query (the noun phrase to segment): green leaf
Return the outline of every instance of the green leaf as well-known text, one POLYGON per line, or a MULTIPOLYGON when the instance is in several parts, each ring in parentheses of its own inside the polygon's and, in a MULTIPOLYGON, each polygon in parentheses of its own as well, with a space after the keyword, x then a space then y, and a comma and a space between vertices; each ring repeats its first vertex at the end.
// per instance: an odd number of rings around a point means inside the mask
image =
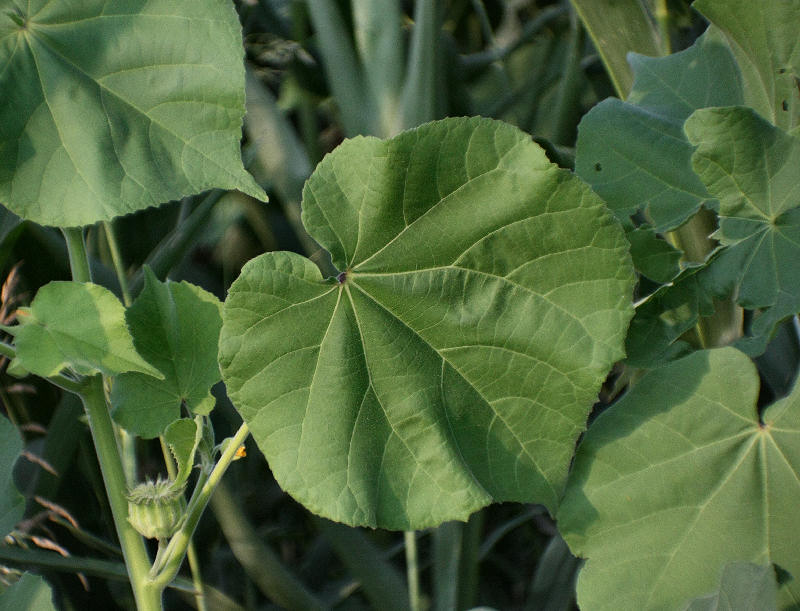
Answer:
POLYGON ((52 591, 48 583, 40 576, 25 572, 18 581, 3 591, 0 595, 0 611, 56 611, 53 601, 52 591))
POLYGON ((680 261, 682 253, 656 234, 654 230, 644 227, 627 232, 627 237, 631 244, 631 254, 635 268, 645 276, 659 283, 665 283, 675 278, 680 272, 680 261))
POLYGON ((800 46, 798 44, 798 23, 800 19, 800 0, 761 0, 757 3, 746 0, 698 0, 692 5, 724 32, 741 69, 744 82, 745 102, 774 124, 787 131, 797 128, 800 121, 800 46))
POLYGON ((746 107, 700 109, 686 121, 685 130, 689 139, 697 148, 692 158, 693 167, 710 191, 720 202, 720 228, 714 235, 726 249, 709 266, 710 287, 718 294, 726 295, 738 288, 737 302, 745 308, 771 308, 752 325, 750 344, 764 347, 776 324, 786 317, 800 311, 800 268, 796 263, 800 254, 800 138, 790 136, 746 107))
POLYGON ((21 217, 47 225, 74 226, 91 224, 213 188, 237 189, 264 200, 265 194, 241 165, 239 145, 244 104, 244 77, 240 28, 232 3, 200 0, 188 7, 173 0, 106 2, 102 0, 86 0, 79 3, 12 0, 0 17, 0 87, 5 100, 0 109, 0 201, 21 217))
POLYGON ((579 125, 576 159, 576 173, 590 184, 624 222, 638 210, 645 211, 658 232, 673 229, 683 223, 703 205, 711 208, 716 204, 692 169, 690 162, 692 149, 682 130, 683 122, 696 108, 740 104, 742 99, 739 71, 719 32, 710 28, 691 48, 666 57, 652 58, 631 54, 629 58, 636 77, 628 102, 612 99, 603 101, 586 114, 579 125))
POLYGON ((195 414, 207 414, 213 409, 215 401, 209 389, 221 379, 217 357, 217 347, 221 325, 221 304, 216 297, 196 286, 186 282, 160 282, 149 268, 145 270, 145 288, 125 315, 139 353, 162 373, 162 381, 136 373, 120 375, 115 381, 111 395, 114 420, 133 433, 145 438, 158 437, 171 422, 180 417, 182 404, 195 414))
POLYGON ((661 287, 636 306, 636 311, 626 338, 626 363, 634 367, 643 368, 651 368, 685 355, 690 348, 687 342, 678 340, 683 334, 695 327, 701 315, 708 316, 714 313, 712 298, 705 289, 698 274, 702 274, 703 268, 698 266, 685 269, 681 275, 669 284, 661 287))
MULTIPOLYGON (((578 604, 585 609, 672 609, 716 589, 724 566, 731 561, 774 563, 795 575, 800 574, 800 531, 796 526, 796 509, 800 501, 800 387, 765 411, 762 425, 757 412, 758 375, 749 358, 732 348, 698 352, 647 374, 616 404, 601 415, 590 428, 579 447, 558 517, 559 528, 574 554, 588 558, 578 580, 578 604)), ((784 596, 800 597, 800 583, 791 580, 784 587, 784 596)))
POLYGON ((109 376, 128 371, 135 371, 161 378, 161 374, 137 353, 125 322, 125 310, 121 303, 109 290, 91 283, 65 282, 51 282, 38 291, 27 314, 18 318, 21 324, 14 328, 18 365, 30 372, 43 377, 55 375, 68 367, 82 375, 91 375, 99 372, 109 376))
POLYGON ((0 536, 4 536, 13 530, 16 524, 22 519, 25 507, 25 500, 15 487, 13 481, 13 468, 17 458, 23 449, 23 444, 17 429, 4 417, 0 417, 0 536))
POLYGON ((175 489, 183 486, 191 473, 193 467, 195 454, 203 436, 203 421, 202 416, 197 416, 193 419, 184 418, 174 421, 164 430, 164 440, 168 445, 177 465, 178 471, 173 485, 175 489))
POLYGON ((761 611, 777 611, 776 601, 777 593, 777 587, 775 570, 770 565, 762 566, 746 562, 733 562, 724 567, 719 587, 714 593, 694 600, 686 607, 686 611, 751 611, 757 609, 761 611))
POLYGON ((224 309, 219 358, 228 392, 283 488, 316 513, 350 524, 412 529, 460 518, 495 500, 537 501, 555 508, 573 449, 601 383, 611 365, 622 356, 621 344, 631 312, 632 270, 623 233, 597 197, 578 179, 548 162, 542 150, 521 131, 496 121, 474 118, 436 121, 386 141, 363 137, 347 141, 319 164, 304 191, 303 221, 312 236, 330 252, 340 277, 326 280, 310 261, 292 253, 269 253, 249 262, 230 290, 224 309))

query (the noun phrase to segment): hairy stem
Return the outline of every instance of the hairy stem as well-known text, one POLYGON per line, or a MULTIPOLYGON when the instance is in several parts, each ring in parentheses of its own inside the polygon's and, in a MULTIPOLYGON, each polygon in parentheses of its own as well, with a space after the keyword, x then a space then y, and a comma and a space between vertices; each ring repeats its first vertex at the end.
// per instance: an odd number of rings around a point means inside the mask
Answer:
POLYGON ((161 588, 154 587, 148 580, 150 561, 142 538, 127 520, 128 511, 127 502, 127 484, 113 426, 105 399, 102 380, 99 375, 85 380, 80 396, 85 408, 113 517, 137 605, 138 611, 161 611, 161 588))

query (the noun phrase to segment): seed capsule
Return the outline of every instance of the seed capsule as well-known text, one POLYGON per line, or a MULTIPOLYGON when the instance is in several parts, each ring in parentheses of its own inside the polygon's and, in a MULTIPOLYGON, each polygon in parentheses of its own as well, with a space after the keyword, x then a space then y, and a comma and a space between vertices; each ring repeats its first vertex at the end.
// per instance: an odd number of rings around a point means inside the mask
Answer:
POLYGON ((136 486, 128 495, 128 520, 137 531, 146 538, 166 539, 176 532, 185 513, 186 503, 183 493, 183 487, 176 488, 172 487, 173 482, 159 478, 155 482, 149 480, 136 486))

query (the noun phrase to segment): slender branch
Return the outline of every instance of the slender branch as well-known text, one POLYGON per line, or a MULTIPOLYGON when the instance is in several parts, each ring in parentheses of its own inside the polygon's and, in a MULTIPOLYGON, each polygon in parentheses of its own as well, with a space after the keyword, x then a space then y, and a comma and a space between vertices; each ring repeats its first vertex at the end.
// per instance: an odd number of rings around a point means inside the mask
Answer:
POLYGON ((416 531, 405 531, 404 534, 408 587, 409 603, 411 611, 421 611, 421 606, 419 584, 419 574, 417 558, 416 535, 416 531))
POLYGON ((250 433, 247 424, 243 423, 228 444, 207 479, 198 481, 186 511, 186 517, 181 527, 170 540, 166 549, 163 562, 153 564, 150 575, 151 583, 162 588, 171 582, 177 574, 186 554, 189 543, 202 514, 210 498, 222 477, 233 460, 239 447, 245 440, 250 433))
POLYGON ((121 253, 113 226, 111 222, 105 221, 103 225, 109 249, 122 294, 123 298, 123 302, 126 307, 130 306, 132 302, 127 280, 127 275, 124 270, 121 253))
MULTIPOLYGON (((207 611, 207 607, 204 592, 204 584, 200 570, 200 566, 194 543, 190 540, 187 550, 187 558, 189 563, 190 571, 195 589, 195 600, 198 611, 207 611)), ((177 469, 173 458, 163 435, 162 434, 159 438, 161 448, 169 479, 174 481, 177 476, 177 469)))

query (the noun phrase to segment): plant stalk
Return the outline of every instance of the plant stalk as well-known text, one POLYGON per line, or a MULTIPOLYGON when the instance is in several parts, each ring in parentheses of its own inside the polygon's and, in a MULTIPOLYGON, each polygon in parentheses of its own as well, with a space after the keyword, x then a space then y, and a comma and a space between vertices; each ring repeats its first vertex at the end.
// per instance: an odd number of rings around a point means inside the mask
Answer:
POLYGON ((113 426, 107 406, 101 376, 95 376, 85 380, 80 396, 86 412, 114 521, 137 605, 138 611, 160 611, 162 607, 161 594, 163 588, 154 587, 148 580, 150 561, 142 538, 127 520, 128 511, 127 500, 127 484, 113 426))
POLYGON ((83 228, 77 228, 63 228, 62 232, 65 238, 73 280, 77 282, 92 282, 91 272, 85 246, 83 228))
POLYGON ((408 586, 409 604, 411 611, 421 611, 421 606, 419 584, 419 574, 416 541, 416 531, 405 531, 404 536, 408 586))
POLYGON ((132 301, 128 286, 127 277, 122 260, 121 253, 113 226, 111 222, 107 221, 103 223, 106 239, 122 294, 124 306, 129 307, 132 303, 132 301))
POLYGON ((249 434, 249 428, 244 422, 232 438, 207 478, 201 476, 197 483, 193 494, 187 506, 186 516, 180 529, 172 536, 163 555, 163 561, 154 564, 150 572, 150 583, 156 586, 161 591, 175 578, 186 554, 191 538, 203 512, 210 498, 233 459, 239 447, 245 440, 249 434))

